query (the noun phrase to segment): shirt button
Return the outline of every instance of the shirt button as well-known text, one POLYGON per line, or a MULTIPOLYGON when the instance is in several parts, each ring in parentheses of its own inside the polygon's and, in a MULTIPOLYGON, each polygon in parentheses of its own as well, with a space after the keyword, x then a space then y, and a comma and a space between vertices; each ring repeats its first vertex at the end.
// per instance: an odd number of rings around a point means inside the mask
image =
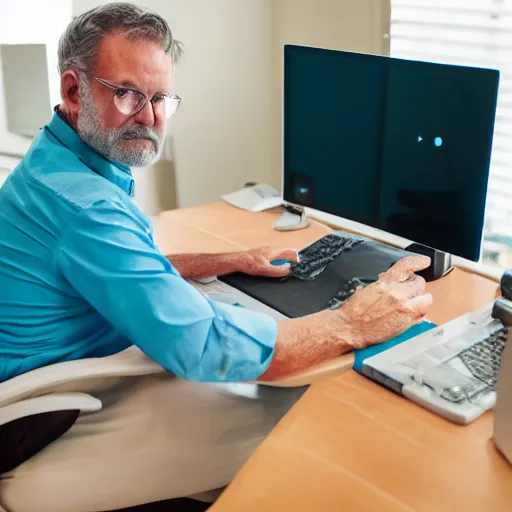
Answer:
POLYGON ((224 322, 225 320, 226 319, 222 316, 219 316, 218 319, 219 321, 224 322))

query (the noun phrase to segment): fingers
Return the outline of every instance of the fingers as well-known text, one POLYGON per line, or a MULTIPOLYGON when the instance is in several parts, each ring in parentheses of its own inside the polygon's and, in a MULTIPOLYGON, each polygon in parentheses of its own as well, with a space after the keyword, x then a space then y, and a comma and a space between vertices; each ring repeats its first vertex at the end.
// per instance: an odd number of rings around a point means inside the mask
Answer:
POLYGON ((269 264, 265 269, 260 275, 267 277, 275 277, 273 278, 285 277, 289 275, 291 270, 290 265, 284 264, 286 265, 280 265, 276 266, 269 264))
POLYGON ((412 278, 413 273, 429 268, 431 261, 429 257, 420 255, 410 255, 412 256, 407 256, 401 259, 385 272, 380 275, 378 278, 385 282, 397 281, 402 282, 412 278))
POLYGON ((388 282, 384 282, 381 286, 387 287, 393 295, 397 298, 404 298, 411 299, 417 296, 422 295, 425 291, 425 280, 421 277, 411 273, 412 278, 408 280, 402 282, 396 281, 388 282))
POLYGON ((433 301, 433 296, 429 293, 424 293, 426 294, 419 295, 405 302, 404 306, 414 314, 417 318, 421 318, 425 316, 432 305, 433 301))
POLYGON ((271 261, 280 260, 284 260, 296 263, 300 262, 299 261, 298 249, 270 249, 269 260, 271 261))
POLYGON ((378 342, 387 340, 404 332, 424 318, 432 304, 432 296, 429 294, 423 294, 408 301, 400 307, 392 314, 385 319, 381 319, 380 324, 380 329, 374 329, 379 334, 375 340, 378 342))

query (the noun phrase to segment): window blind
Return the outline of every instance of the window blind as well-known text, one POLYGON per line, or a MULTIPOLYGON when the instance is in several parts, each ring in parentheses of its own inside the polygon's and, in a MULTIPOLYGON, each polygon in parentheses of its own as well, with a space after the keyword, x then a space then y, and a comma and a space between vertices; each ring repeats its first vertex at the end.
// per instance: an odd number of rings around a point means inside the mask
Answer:
POLYGON ((393 57, 500 69, 500 83, 486 211, 483 258, 486 263, 493 263, 503 266, 512 266, 512 0, 391 0, 390 52, 393 57))

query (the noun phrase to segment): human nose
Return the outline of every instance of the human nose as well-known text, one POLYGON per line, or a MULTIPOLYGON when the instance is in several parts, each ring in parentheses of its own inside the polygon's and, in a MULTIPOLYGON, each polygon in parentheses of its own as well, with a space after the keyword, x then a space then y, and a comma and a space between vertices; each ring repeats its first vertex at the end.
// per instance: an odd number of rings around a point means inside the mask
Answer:
POLYGON ((134 118, 137 123, 147 126, 154 126, 156 122, 156 116, 154 111, 153 104, 149 101, 147 101, 141 110, 136 114, 134 118))

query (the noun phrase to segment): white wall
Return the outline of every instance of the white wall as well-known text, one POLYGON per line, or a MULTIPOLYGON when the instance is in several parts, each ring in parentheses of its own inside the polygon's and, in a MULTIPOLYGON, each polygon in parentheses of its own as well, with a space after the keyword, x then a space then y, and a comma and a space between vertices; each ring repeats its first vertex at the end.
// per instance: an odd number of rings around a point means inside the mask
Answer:
POLYGON ((176 176, 179 203, 183 206, 218 199, 221 194, 242 187, 245 182, 257 180, 267 182, 272 173, 272 143, 270 130, 272 121, 272 99, 269 94, 272 81, 271 59, 270 2, 266 0, 172 0, 163 2, 151 1, 150 5, 164 4, 159 11, 168 19, 176 35, 185 45, 185 52, 176 74, 176 92, 183 97, 182 109, 173 122, 172 132, 174 143, 176 176))
POLYGON ((282 151, 282 96, 283 74, 283 45, 294 44, 375 54, 389 54, 389 40, 390 0, 273 0, 271 13, 273 41, 272 52, 273 77, 272 94, 275 107, 272 123, 272 138, 274 142, 273 161, 272 169, 278 169, 273 175, 271 183, 280 189, 281 183, 282 151))
MULTIPOLYGON (((20 0, 10 1, 4 0, 0 7, 0 44, 32 44, 41 43, 47 45, 48 74, 52 102, 58 102, 59 94, 59 79, 57 71, 57 45, 60 34, 71 18, 71 0, 52 0, 51 10, 46 2, 39 0, 20 0)), ((24 154, 30 145, 30 139, 12 134, 7 131, 4 100, 3 81, 0 61, 0 151, 24 154)), ((38 77, 30 74, 31 69, 27 69, 27 81, 37 87, 38 77)))
POLYGON ((183 107, 173 122, 172 133, 174 141, 178 202, 182 206, 217 200, 221 194, 238 188, 248 181, 262 181, 281 188, 281 121, 282 47, 286 42, 373 53, 387 53, 388 40, 382 38, 389 29, 389 0, 146 0, 145 5, 156 10, 166 17, 175 33, 185 44, 185 54, 177 69, 176 90, 184 99, 183 107))
MULTIPOLYGON (((263 181, 280 187, 281 159, 281 83, 282 47, 286 42, 377 53, 384 52, 382 44, 382 7, 389 4, 389 0, 145 0, 135 2, 157 11, 167 19, 176 37, 185 43, 185 54, 176 71, 176 91, 183 99, 182 108, 172 122, 170 133, 172 137, 173 162, 161 162, 153 168, 133 170, 137 184, 136 200, 149 215, 164 209, 196 204, 219 199, 221 194, 239 188, 247 181, 263 181)), ((102 3, 106 0, 72 0, 72 14, 76 15, 102 3)), ((55 15, 58 9, 48 9, 46 1, 34 0, 41 12, 36 17, 39 21, 55 15)), ((53 31, 53 36, 58 37, 61 31, 53 31)), ((9 21, 11 28, 20 24, 9 21)), ((3 16, 0 28, 6 23, 3 16)), ((23 9, 17 8, 18 17, 23 9)), ((43 25, 55 22, 46 20, 43 25)), ((5 137, 0 128, 0 138, 5 137)))

